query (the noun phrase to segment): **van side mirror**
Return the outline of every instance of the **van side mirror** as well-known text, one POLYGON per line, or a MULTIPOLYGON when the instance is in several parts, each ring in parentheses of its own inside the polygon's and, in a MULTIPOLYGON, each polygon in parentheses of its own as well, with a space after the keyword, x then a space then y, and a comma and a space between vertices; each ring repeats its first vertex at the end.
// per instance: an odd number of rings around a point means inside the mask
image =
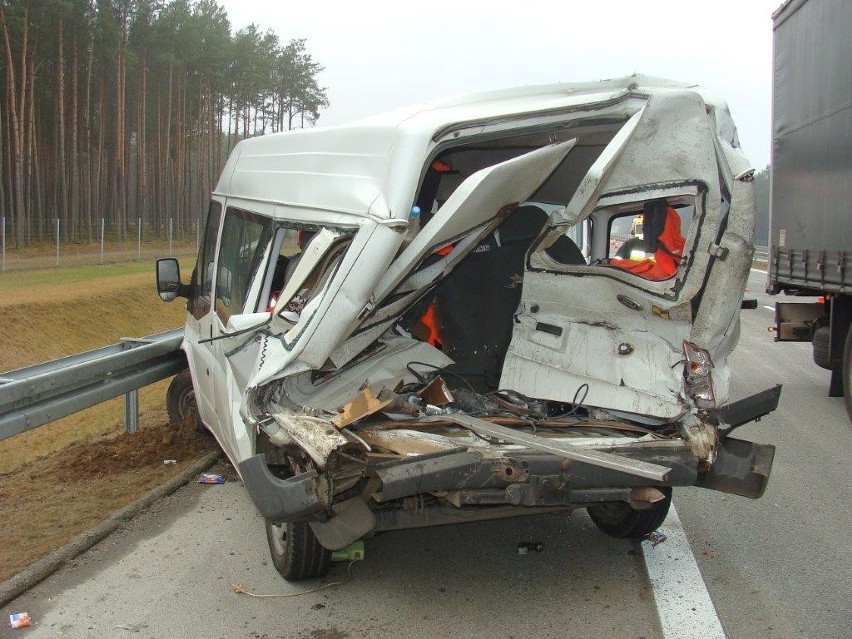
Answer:
POLYGON ((180 269, 177 258, 162 258, 157 260, 156 265, 157 286, 158 294, 163 301, 170 302, 179 297, 189 297, 189 285, 181 284, 180 269))

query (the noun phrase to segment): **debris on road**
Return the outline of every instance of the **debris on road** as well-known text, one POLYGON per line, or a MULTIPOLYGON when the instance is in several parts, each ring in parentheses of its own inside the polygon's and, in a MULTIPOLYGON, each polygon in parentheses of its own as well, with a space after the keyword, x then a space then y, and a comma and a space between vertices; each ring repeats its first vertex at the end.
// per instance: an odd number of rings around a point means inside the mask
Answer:
POLYGON ((364 540, 359 540, 342 549, 332 552, 331 561, 335 562, 350 561, 362 561, 365 557, 364 540))
POLYGON ((543 542, 518 542, 517 547, 517 551, 519 555, 525 555, 532 551, 539 552, 537 553, 543 552, 544 548, 543 542))
POLYGON ((200 476, 197 483, 204 484, 208 484, 212 485, 225 483, 226 479, 225 476, 216 474, 205 473, 200 476))
POLYGON ((20 613, 16 613, 10 614, 10 624, 13 629, 16 629, 28 627, 32 625, 32 620, 27 612, 20 613))
POLYGON ((651 543, 652 548, 666 541, 667 537, 666 535, 658 531, 650 532, 645 538, 651 543))

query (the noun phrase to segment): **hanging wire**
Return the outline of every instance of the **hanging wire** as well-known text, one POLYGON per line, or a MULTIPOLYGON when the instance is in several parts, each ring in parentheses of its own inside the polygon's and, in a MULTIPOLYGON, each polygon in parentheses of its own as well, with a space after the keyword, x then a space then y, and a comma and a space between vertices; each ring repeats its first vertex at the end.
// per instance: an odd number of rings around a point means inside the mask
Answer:
POLYGON ((344 585, 351 581, 352 575, 351 573, 353 564, 361 559, 355 559, 350 562, 347 569, 347 576, 344 580, 333 582, 308 590, 291 593, 259 594, 248 591, 239 583, 232 583, 233 592, 255 598, 286 598, 299 596, 313 593, 336 586, 344 585))
POLYGON ((426 384, 425 377, 415 371, 410 367, 413 365, 420 365, 453 377, 460 381, 473 393, 478 394, 468 381, 460 375, 451 371, 446 370, 446 368, 423 362, 417 361, 412 361, 405 365, 406 367, 421 383, 426 384))

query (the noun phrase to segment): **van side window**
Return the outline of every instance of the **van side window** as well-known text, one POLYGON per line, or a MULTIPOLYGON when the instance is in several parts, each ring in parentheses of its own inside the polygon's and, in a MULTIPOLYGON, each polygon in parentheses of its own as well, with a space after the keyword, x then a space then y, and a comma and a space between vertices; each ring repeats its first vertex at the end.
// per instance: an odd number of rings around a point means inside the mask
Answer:
POLYGON ((222 205, 216 201, 211 201, 208 214, 204 236, 197 263, 192 275, 192 291, 186 308, 197 320, 210 311, 215 250, 222 213, 222 205))
POLYGON ((252 277, 257 271, 271 235, 272 219, 243 210, 228 207, 224 221, 217 265, 215 310, 224 325, 232 315, 242 313, 252 277))
POLYGON ((677 203, 672 204, 663 199, 645 201, 640 209, 621 211, 609 218, 607 244, 607 264, 630 272, 644 279, 657 281, 674 277, 685 257, 685 245, 693 215, 694 208, 691 204, 677 203))

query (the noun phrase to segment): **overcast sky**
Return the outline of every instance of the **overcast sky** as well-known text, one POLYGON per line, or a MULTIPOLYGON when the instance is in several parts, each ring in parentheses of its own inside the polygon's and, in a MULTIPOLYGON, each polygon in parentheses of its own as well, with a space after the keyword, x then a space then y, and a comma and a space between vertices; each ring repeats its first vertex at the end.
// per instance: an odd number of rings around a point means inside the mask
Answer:
POLYGON ((234 31, 254 21, 262 30, 272 28, 285 43, 292 38, 306 38, 308 52, 326 68, 319 78, 327 90, 331 105, 321 116, 319 125, 337 124, 404 105, 471 91, 556 82, 596 80, 640 73, 700 84, 727 101, 739 130, 742 146, 752 165, 759 169, 770 163, 770 137, 772 12, 782 4, 781 0, 590 0, 586 2, 542 0, 441 0, 428 2, 311 0, 295 3, 258 0, 218 0, 228 13, 234 31))

